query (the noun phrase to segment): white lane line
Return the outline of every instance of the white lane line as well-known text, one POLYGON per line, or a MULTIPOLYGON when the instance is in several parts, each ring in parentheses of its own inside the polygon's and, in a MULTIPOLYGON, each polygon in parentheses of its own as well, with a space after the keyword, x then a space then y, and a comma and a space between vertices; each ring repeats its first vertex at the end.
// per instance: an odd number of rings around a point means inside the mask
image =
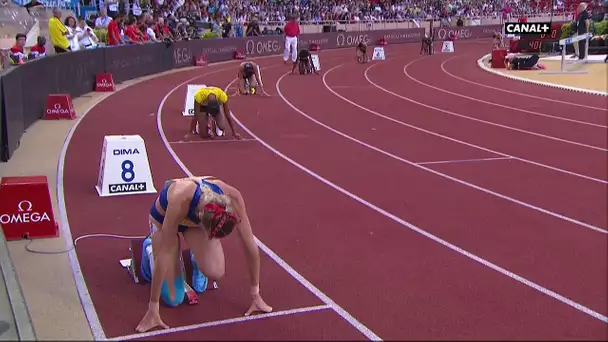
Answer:
POLYGON ((414 164, 420 165, 439 164, 460 163, 479 162, 484 161, 505 160, 513 159, 510 157, 498 157, 494 158, 489 158, 471 159, 449 160, 438 161, 422 162, 418 162, 414 164))
MULTIPOLYGON (((361 323, 324 293, 316 287, 287 263, 278 255, 264 244, 255 236, 255 241, 258 246, 262 250, 282 268, 296 280, 323 302, 331 307, 334 311, 365 336, 369 339, 375 341, 382 341, 380 337, 373 332, 367 327, 361 323)), ((184 173, 190 177, 194 176, 177 155, 167 140, 162 124, 162 109, 168 97, 180 87, 193 80, 201 77, 200 75, 177 86, 170 91, 166 95, 162 100, 157 110, 157 128, 163 142, 167 151, 184 173)), ((249 131, 246 127, 242 126, 245 131, 252 137, 261 142, 258 138, 249 131)), ((226 88, 230 87, 236 80, 236 79, 226 86, 226 88)), ((283 65, 276 65, 268 68, 279 67, 283 65)))
MULTIPOLYGON (((323 77, 323 82, 325 86, 331 93, 354 106, 366 111, 372 114, 403 126, 411 128, 434 136, 478 149, 496 154, 500 156, 509 157, 527 163, 559 172, 604 184, 608 184, 608 181, 595 178, 559 168, 525 159, 497 151, 477 145, 463 141, 444 135, 418 127, 385 115, 379 113, 366 107, 364 107, 346 98, 335 91, 329 86, 323 77)), ((324 75, 324 77, 330 73, 333 70, 341 66, 341 64, 328 70, 324 75)))
MULTIPOLYGON (((447 114, 482 123, 535 136, 564 143, 575 145, 599 151, 608 152, 608 149, 600 147, 577 142, 543 134, 492 122, 461 114, 416 101, 410 98, 391 91, 375 83, 368 78, 367 72, 370 68, 365 71, 365 76, 368 81, 379 89, 384 91, 392 95, 427 108, 442 112, 447 114)), ((403 69, 404 74, 410 79, 420 84, 436 90, 452 94, 457 96, 466 97, 463 95, 457 94, 422 82, 414 78, 407 72, 407 68, 421 58, 407 63, 403 69)), ((493 105, 514 109, 510 107, 491 103, 493 105)), ((479 102, 486 102, 481 100, 476 100, 479 102)), ((594 124, 584 123, 588 125, 596 125, 594 124)), ((472 100, 474 98, 468 98, 472 100)))
MULTIPOLYGON (((608 230, 580 221, 534 205, 473 184, 440 172, 400 157, 357 139, 333 128, 311 117, 300 110, 293 105, 283 96, 279 94, 289 106, 302 115, 321 126, 345 138, 355 142, 372 150, 399 161, 419 168, 423 170, 472 188, 503 199, 525 207, 586 228, 605 234, 607 234, 608 230)), ((382 118, 400 123, 401 122, 361 106, 349 100, 335 92, 326 84, 327 89, 343 100, 382 118)), ((501 155, 517 160, 521 159, 503 154, 501 155)), ((415 127, 402 122, 404 126, 415 128, 415 127)), ((326 76, 333 69, 338 67, 334 67, 326 72, 326 76)), ((501 154, 488 149, 487 151, 501 154)), ((436 133, 429 132, 434 135, 436 133)), ((430 131, 422 130, 426 132, 430 131)), ((452 140, 452 138, 447 139, 452 140)))
MULTIPOLYGON (((561 302, 577 310, 603 322, 608 323, 608 317, 601 314, 560 294, 550 290, 529 280, 476 255, 465 250, 424 230, 379 207, 348 191, 293 160, 267 143, 256 135, 235 117, 235 121, 250 135, 255 138, 263 145, 275 154, 314 178, 341 193, 403 226, 464 256, 529 287, 561 302)), ((303 116, 325 128, 337 134, 345 137, 349 139, 354 139, 320 122, 304 113, 286 101, 286 103, 303 116)), ((279 95, 285 100, 280 90, 280 81, 287 73, 276 82, 276 87, 279 95)))
POLYGON ((169 142, 171 144, 207 144, 228 143, 249 142, 257 142, 257 140, 249 138, 243 138, 239 140, 230 139, 226 139, 204 140, 183 141, 179 141, 169 142))
POLYGON ((444 64, 450 61, 459 56, 454 56, 445 61, 441 65, 441 69, 447 74, 452 77, 468 83, 476 85, 482 87, 516 95, 547 101, 568 105, 597 110, 604 111, 608 111, 608 108, 603 108, 585 105, 577 103, 570 102, 564 101, 527 94, 508 90, 476 82, 457 76, 451 73, 445 69, 444 64))
POLYGON ((107 339, 110 341, 120 341, 137 339, 174 333, 185 332, 204 328, 213 327, 232 324, 251 321, 256 321, 276 317, 281 317, 299 314, 320 311, 330 309, 332 308, 327 305, 319 305, 317 306, 313 306, 295 309, 285 310, 268 313, 258 314, 227 319, 184 326, 174 327, 166 329, 121 336, 107 339))
MULTIPOLYGON (((468 96, 463 94, 450 91, 446 89, 440 88, 424 82, 413 77, 407 72, 407 68, 422 59, 417 59, 407 64, 403 69, 403 71, 408 78, 422 85, 448 94, 474 101, 511 110, 517 111, 533 115, 580 124, 595 127, 606 129, 608 126, 573 119, 547 114, 533 111, 500 104, 483 100, 479 98, 468 96)), ((453 56, 442 63, 441 68, 443 69, 444 63, 458 56, 453 56)), ((486 122, 482 120, 481 121, 485 123, 495 124, 496 123, 486 122)), ((479 119, 467 116, 465 117, 479 120, 479 119)), ((504 126, 511 129, 511 126, 504 126)), ((530 132, 535 134, 535 135, 540 133, 530 132)), ((552 136, 547 136, 551 138, 556 138, 552 136)), ((540 134, 541 137, 545 137, 544 135, 540 134)), ((569 142, 569 139, 564 141, 569 142)), ((590 146, 582 144, 585 146, 590 146)))

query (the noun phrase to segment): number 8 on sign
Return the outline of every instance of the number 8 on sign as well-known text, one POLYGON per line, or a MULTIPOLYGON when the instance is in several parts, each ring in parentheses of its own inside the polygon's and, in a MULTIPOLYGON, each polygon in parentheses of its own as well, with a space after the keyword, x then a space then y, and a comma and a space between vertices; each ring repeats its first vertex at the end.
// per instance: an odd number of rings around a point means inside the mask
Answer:
POLYGON ((122 162, 121 167, 122 170, 121 175, 122 180, 126 182, 131 182, 133 181, 135 177, 135 173, 133 168, 134 166, 132 161, 130 160, 126 160, 122 162))

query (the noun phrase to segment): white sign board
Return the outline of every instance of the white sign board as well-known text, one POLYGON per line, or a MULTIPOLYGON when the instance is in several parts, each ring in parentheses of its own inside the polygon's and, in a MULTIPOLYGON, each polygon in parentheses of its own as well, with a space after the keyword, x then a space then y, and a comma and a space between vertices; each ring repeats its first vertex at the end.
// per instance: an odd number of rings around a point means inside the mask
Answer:
POLYGON ((184 105, 184 110, 182 113, 183 116, 194 116, 194 109, 195 111, 194 104, 194 96, 199 89, 204 88, 207 86, 205 85, 196 85, 188 84, 187 87, 187 91, 185 100, 184 105))
POLYGON ((96 189, 100 197, 123 195, 150 193, 157 193, 153 183, 147 153, 144 141, 140 135, 117 135, 115 136, 105 136, 101 156, 99 175, 96 189))
POLYGON ((443 41, 441 52, 453 53, 454 51, 454 42, 452 41, 443 41))
POLYGON ((312 54, 311 57, 313 65, 316 71, 320 71, 321 70, 320 66, 320 62, 319 57, 317 54, 312 54))
POLYGON ((374 51, 373 53, 372 60, 385 60, 385 54, 384 47, 374 47, 374 51))

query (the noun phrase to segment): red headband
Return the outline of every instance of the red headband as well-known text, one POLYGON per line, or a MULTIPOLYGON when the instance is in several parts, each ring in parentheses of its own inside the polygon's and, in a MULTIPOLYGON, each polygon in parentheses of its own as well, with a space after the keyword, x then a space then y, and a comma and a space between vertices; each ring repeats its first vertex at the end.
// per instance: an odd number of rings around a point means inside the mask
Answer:
POLYGON ((214 221, 219 216, 221 216, 219 221, 215 227, 209 227, 209 238, 213 238, 222 228, 227 221, 229 220, 235 223, 238 223, 238 217, 234 214, 227 211, 225 207, 214 203, 209 203, 204 206, 204 212, 213 212, 212 221, 214 221))

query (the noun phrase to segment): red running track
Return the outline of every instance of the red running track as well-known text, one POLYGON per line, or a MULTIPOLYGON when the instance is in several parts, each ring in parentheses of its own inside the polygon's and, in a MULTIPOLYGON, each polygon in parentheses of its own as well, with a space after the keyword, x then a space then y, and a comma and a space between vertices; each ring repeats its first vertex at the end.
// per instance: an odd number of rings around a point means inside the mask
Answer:
MULTIPOLYGON (((241 189, 246 199, 256 235, 272 253, 263 253, 261 291, 278 316, 247 320, 221 321, 242 316, 248 305, 246 267, 236 238, 226 239, 227 274, 219 290, 204 293, 198 306, 161 310, 167 324, 181 328, 144 339, 364 339, 362 332, 385 339, 607 339, 606 183, 601 164, 607 153, 449 115, 402 98, 512 127, 525 126, 548 135, 561 133, 580 143, 599 143, 607 130, 594 127, 581 137, 568 131, 587 125, 526 114, 482 103, 426 87, 403 75, 403 66, 419 57, 416 46, 389 46, 385 63, 353 65, 351 52, 321 52, 324 77, 283 76, 287 69, 278 58, 260 59, 269 98, 234 97, 232 109, 240 122, 261 141, 179 143, 188 124, 181 115, 186 86, 174 87, 196 76, 201 78, 190 82, 226 87, 233 79, 235 64, 211 66, 205 69, 171 74, 128 87, 99 104, 81 122, 68 147, 64 176, 66 205, 74 237, 92 233, 147 234, 147 213, 154 195, 99 198, 93 188, 104 134, 140 134, 145 139, 157 190, 168 178, 185 176, 170 151, 195 175, 216 175, 241 189), (501 157, 504 153, 521 159, 415 165, 422 162, 501 157), (159 135, 155 118, 161 100, 168 94, 162 106, 162 131, 170 143, 168 151, 159 135), (558 167, 599 181, 557 171, 558 167), (301 284, 314 285, 318 291, 309 291, 301 284), (399 96, 373 86, 369 80, 399 96), (296 280, 293 270, 303 277, 296 280)), ((132 284, 117 261, 127 256, 127 242, 90 239, 79 242, 76 254, 106 337, 130 336, 145 311, 148 287, 132 284)), ((572 102, 600 106, 597 97, 529 85, 490 75, 472 66, 483 52, 478 44, 461 43, 456 55, 438 55, 415 62, 408 73, 419 81, 470 97, 552 115, 570 115, 568 105, 548 101, 538 108, 522 102, 500 102, 505 93, 469 83, 442 72, 441 63, 451 73, 485 85, 572 102), (451 70, 452 60, 463 66, 451 70)), ((607 111, 576 107, 582 114, 576 119, 603 125, 607 111)))

